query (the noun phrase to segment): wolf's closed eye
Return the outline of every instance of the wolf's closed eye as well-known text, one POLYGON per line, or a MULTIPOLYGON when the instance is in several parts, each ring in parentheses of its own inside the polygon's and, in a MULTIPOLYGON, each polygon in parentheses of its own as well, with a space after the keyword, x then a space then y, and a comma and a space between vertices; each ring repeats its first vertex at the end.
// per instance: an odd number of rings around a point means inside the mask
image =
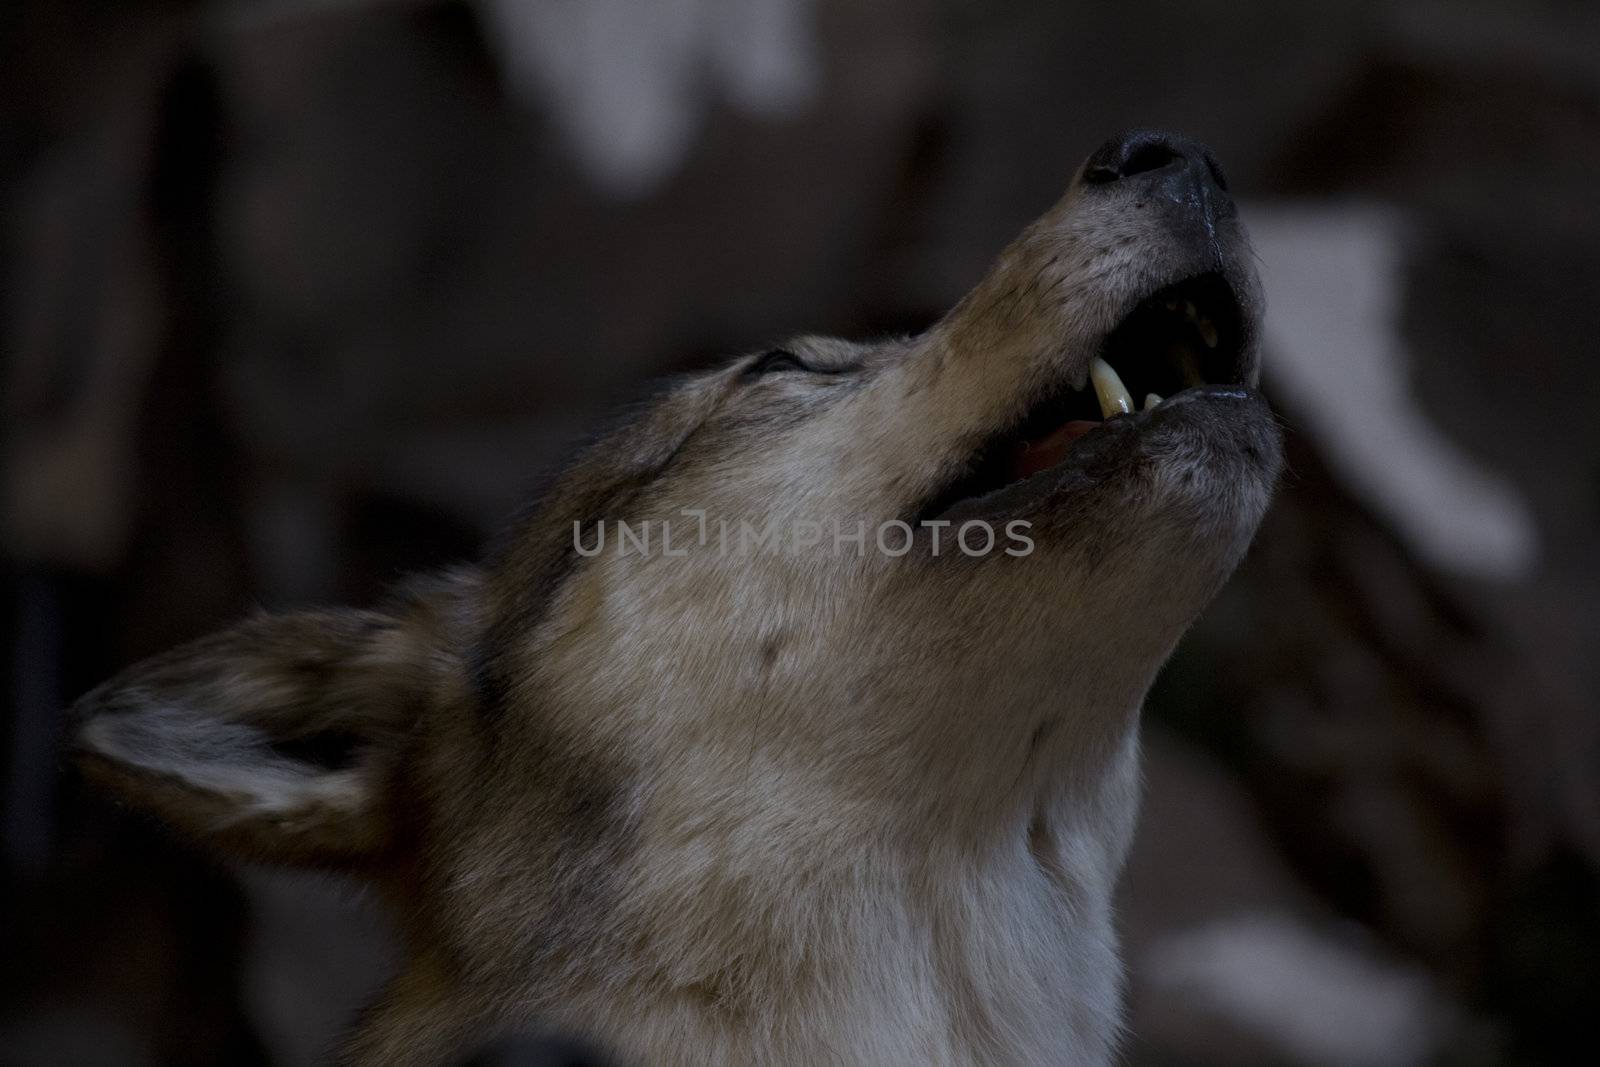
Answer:
POLYGON ((792 352, 782 349, 775 349, 765 353, 749 365, 745 371, 746 377, 755 377, 773 373, 794 371, 813 372, 817 370, 792 352))
POLYGON ((842 375, 861 369, 860 364, 855 362, 835 365, 830 363, 819 364, 807 361, 788 349, 773 349, 763 354, 746 366, 743 375, 747 379, 788 372, 802 372, 815 375, 842 375))

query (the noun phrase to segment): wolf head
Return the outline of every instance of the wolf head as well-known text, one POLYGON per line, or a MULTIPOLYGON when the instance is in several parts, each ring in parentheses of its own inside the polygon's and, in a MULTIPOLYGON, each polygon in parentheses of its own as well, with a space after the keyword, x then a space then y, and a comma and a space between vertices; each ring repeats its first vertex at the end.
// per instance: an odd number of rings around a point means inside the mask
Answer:
POLYGON ((76 739, 84 766, 132 802, 205 839, 257 857, 370 872, 402 902, 416 960, 394 997, 438 1025, 539 1012, 603 1033, 592 1002, 602 988, 682 998, 709 1011, 761 1013, 780 987, 798 1001, 846 982, 826 947, 873 886, 918 882, 913 857, 1029 853, 1061 895, 1103 892, 1121 857, 1132 816, 1129 739, 1145 689, 1180 634, 1236 565, 1267 505, 1280 463, 1279 433, 1255 385, 1260 299, 1246 241, 1218 166, 1198 144, 1139 132, 1107 143, 949 315, 918 336, 859 343, 808 336, 678 383, 590 445, 486 564, 407 587, 382 609, 262 617, 129 671, 78 702, 76 739))

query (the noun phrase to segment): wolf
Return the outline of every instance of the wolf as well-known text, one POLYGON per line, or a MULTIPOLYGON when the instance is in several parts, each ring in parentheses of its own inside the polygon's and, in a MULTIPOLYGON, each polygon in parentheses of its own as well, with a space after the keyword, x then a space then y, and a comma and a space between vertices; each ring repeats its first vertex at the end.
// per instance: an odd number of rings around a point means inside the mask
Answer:
POLYGON ((338 1053, 350 1065, 440 1064, 489 1035, 538 1028, 589 1040, 627 1065, 966 1065, 1107 1063, 1119 1042, 1121 978, 1111 898, 1136 823, 1140 703, 1172 646, 1237 565, 1268 505, 1281 463, 1280 429, 1256 388, 1261 301, 1248 243, 1219 165, 1198 142, 1141 130, 1108 140, 953 310, 920 334, 861 343, 807 336, 678 382, 586 448, 484 562, 407 582, 378 608, 266 614, 127 670, 73 706, 71 743, 82 768, 133 806, 234 857, 352 872, 395 908, 406 960, 338 1053), (753 546, 724 535, 747 527, 767 531, 753 546))

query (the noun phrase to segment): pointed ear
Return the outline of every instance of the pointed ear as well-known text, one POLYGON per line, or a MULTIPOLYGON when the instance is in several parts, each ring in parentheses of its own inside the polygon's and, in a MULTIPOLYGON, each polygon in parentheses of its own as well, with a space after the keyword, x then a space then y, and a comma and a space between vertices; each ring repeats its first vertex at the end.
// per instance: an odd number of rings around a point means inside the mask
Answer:
POLYGON ((134 667, 81 699, 73 708, 77 757, 86 772, 136 807, 150 811, 183 831, 241 854, 274 861, 353 866, 378 857, 394 839, 388 786, 449 656, 438 656, 439 631, 418 615, 346 611, 262 616, 134 667))

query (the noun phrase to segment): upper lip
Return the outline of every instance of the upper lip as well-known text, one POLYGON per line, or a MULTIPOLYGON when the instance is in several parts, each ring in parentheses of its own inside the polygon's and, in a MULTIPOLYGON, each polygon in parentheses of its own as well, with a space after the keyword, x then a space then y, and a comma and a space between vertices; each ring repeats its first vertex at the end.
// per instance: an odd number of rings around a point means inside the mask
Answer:
POLYGON ((1203 386, 1244 386, 1250 375, 1254 331, 1235 289, 1220 272, 1192 275, 1140 298, 1101 340, 1095 355, 1073 380, 1059 380, 1027 406, 1019 418, 986 438, 953 476, 918 509, 918 518, 940 517, 964 502, 991 496, 1020 483, 1037 483, 1046 492, 1062 480, 1051 475, 1092 453, 1100 424, 1145 411, 1172 397, 1203 386))

